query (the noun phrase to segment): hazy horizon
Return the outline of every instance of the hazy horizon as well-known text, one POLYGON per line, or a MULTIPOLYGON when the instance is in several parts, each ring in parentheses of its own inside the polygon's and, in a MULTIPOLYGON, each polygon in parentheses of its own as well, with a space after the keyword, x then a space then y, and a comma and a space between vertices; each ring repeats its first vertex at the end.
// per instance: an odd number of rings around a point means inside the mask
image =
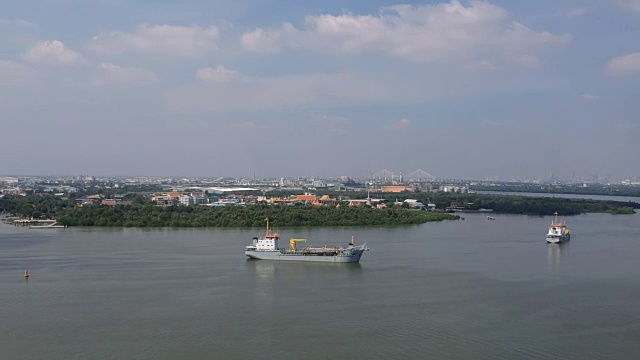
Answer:
POLYGON ((193 0, 88 2, 77 0, 39 0, 37 6, 23 1, 6 4, 0 17, 0 123, 1 136, 0 174, 131 176, 272 177, 337 176, 364 177, 383 169, 406 174, 419 168, 439 178, 479 179, 548 178, 553 174, 562 179, 610 176, 622 179, 640 177, 640 101, 640 0, 490 1, 342 1, 338 4, 285 0, 193 0))
MULTIPOLYGON (((0 178, 5 177, 30 178, 32 177, 41 178, 61 178, 84 177, 90 176, 97 178, 170 178, 174 179, 183 178, 212 179, 212 178, 237 179, 278 179, 282 178, 289 179, 338 179, 344 176, 354 180, 377 179, 385 178, 382 173, 387 169, 382 169, 378 172, 360 175, 352 174, 314 174, 282 175, 265 174, 245 175, 223 174, 204 175, 164 174, 64 174, 0 174, 0 178)), ((534 177, 501 177, 495 176, 491 177, 479 178, 470 177, 464 178, 458 178, 434 176, 436 181, 449 180, 482 181, 515 182, 542 181, 542 182, 555 181, 568 182, 572 181, 581 182, 605 182, 629 180, 638 181, 639 177, 632 177, 624 178, 611 174, 590 174, 582 176, 576 174, 574 178, 559 176, 555 173, 553 178, 544 176, 534 177)), ((411 176, 411 172, 388 172, 386 178, 391 182, 393 173, 393 180, 414 181, 419 178, 420 179, 428 180, 429 176, 411 176)))

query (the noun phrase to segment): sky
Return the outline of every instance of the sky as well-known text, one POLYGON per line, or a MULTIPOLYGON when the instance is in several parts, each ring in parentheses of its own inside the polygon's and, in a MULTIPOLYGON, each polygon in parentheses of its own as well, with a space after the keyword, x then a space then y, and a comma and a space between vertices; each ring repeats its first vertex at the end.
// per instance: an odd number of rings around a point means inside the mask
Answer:
POLYGON ((0 175, 40 175, 257 176, 263 177, 338 176, 365 177, 383 169, 407 174, 419 168, 441 179, 528 178, 612 176, 622 179, 640 177, 640 0, 551 0, 519 1, 493 0, 399 2, 379 0, 312 1, 300 0, 39 0, 4 3, 0 15, 0 175))

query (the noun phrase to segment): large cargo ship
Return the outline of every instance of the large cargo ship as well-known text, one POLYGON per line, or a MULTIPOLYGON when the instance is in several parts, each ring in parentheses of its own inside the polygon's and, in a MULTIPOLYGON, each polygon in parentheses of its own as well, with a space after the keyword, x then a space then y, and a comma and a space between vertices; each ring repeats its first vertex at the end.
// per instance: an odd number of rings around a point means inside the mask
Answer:
POLYGON ((353 237, 347 247, 338 246, 332 247, 314 247, 308 246, 300 247, 299 243, 306 243, 306 239, 289 239, 289 249, 280 249, 278 243, 281 236, 276 233, 272 233, 269 227, 269 219, 266 218, 267 226, 266 234, 261 237, 254 237, 251 245, 246 246, 245 251, 245 255, 252 259, 265 260, 298 261, 330 262, 337 263, 350 263, 359 262, 364 252, 370 249, 365 244, 355 246, 353 237))

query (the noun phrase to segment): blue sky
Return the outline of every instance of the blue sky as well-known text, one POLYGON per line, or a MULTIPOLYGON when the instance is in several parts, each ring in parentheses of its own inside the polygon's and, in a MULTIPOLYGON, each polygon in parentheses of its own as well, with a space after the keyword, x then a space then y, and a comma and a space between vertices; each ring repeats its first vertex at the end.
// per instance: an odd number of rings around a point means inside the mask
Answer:
POLYGON ((7 4, 0 15, 0 130, 2 134, 0 174, 54 174, 236 176, 366 176, 383 168, 406 173, 421 168, 440 178, 548 178, 551 173, 561 177, 601 175, 628 178, 640 176, 640 102, 640 0, 534 1, 429 1, 419 2, 363 1, 319 2, 286 0, 222 1, 45 0, 7 4))

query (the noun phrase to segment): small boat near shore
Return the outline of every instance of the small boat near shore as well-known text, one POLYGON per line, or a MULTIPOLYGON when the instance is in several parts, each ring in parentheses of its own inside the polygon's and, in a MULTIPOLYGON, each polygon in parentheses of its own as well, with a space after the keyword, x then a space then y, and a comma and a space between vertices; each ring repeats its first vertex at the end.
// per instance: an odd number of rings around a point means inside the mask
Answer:
POLYGON ((487 216, 487 220, 496 220, 496 218, 492 216, 487 216))
POLYGON ((570 241, 571 234, 570 230, 566 226, 565 221, 558 221, 558 212, 554 212, 555 217, 550 226, 547 233, 546 238, 547 243, 558 244, 570 241))

